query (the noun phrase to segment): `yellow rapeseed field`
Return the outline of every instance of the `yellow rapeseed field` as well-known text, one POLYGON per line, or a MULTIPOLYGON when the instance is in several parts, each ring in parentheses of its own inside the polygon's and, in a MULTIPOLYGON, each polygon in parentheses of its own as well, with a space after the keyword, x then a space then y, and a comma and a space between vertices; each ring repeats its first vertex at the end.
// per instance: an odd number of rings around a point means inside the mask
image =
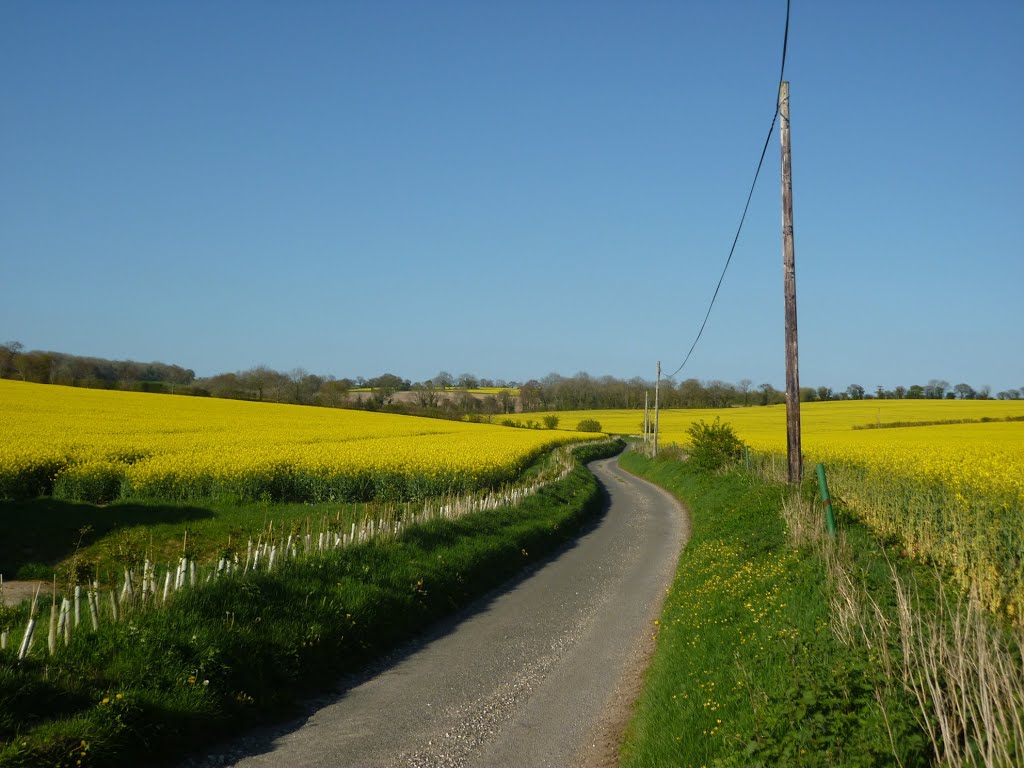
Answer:
MULTIPOLYGON (((883 537, 898 539, 909 556, 941 565, 955 582, 967 589, 976 588, 991 609, 1024 624, 1024 422, 994 420, 1024 417, 1024 401, 869 400, 805 403, 801 405, 802 445, 808 474, 816 461, 826 464, 832 494, 883 537), (888 428, 859 428, 896 423, 919 425, 888 428), (920 422, 966 421, 971 423, 924 425, 920 422)), ((688 442, 687 427, 698 421, 712 422, 716 417, 730 424, 745 443, 782 469, 786 447, 786 412, 784 406, 664 411, 659 415, 661 444, 688 442)), ((639 410, 559 412, 563 424, 574 424, 585 417, 598 420, 605 432, 641 434, 643 415, 639 410)))
MULTIPOLYGON (((854 429, 882 424, 987 419, 1024 418, 1024 401, 870 400, 803 403, 801 407, 802 447, 807 459, 831 463, 851 461, 874 465, 893 475, 916 476, 943 482, 953 488, 973 487, 987 492, 997 487, 1024 500, 1024 422, 1002 422, 998 421, 875 429, 854 429)), ((662 444, 688 442, 687 429, 697 421, 712 422, 716 417, 732 425, 740 438, 755 451, 784 453, 786 449, 786 416, 785 405, 747 408, 666 410, 660 413, 659 433, 662 444)), ((606 433, 641 434, 643 413, 635 410, 561 412, 557 414, 566 426, 587 417, 598 420, 606 433)))
POLYGON ((58 496, 99 500, 130 496, 186 500, 222 495, 251 499, 331 500, 412 499, 493 487, 513 480, 537 455, 553 446, 595 437, 569 431, 527 430, 387 414, 240 401, 82 389, 0 380, 0 498, 51 492, 58 496))
MULTIPOLYGON (((970 419, 1000 419, 1008 417, 1024 418, 1024 401, 978 400, 974 401, 920 400, 864 400, 852 401, 811 402, 801 404, 802 435, 813 440, 836 432, 845 433, 854 431, 852 427, 902 422, 946 421, 970 419)), ((759 450, 785 450, 785 431, 786 413, 784 404, 775 406, 720 409, 691 409, 663 410, 660 415, 660 435, 663 442, 685 444, 688 440, 686 429, 699 419, 710 423, 717 417, 730 423, 744 442, 759 450)), ((572 411, 556 412, 561 424, 574 425, 583 419, 591 418, 601 422, 603 432, 640 435, 642 431, 643 410, 617 410, 572 411)), ((899 439, 896 431, 885 430, 890 439, 899 439)), ((548 414, 542 413, 529 415, 536 420, 548 414)), ((856 430, 862 436, 869 431, 856 430)))

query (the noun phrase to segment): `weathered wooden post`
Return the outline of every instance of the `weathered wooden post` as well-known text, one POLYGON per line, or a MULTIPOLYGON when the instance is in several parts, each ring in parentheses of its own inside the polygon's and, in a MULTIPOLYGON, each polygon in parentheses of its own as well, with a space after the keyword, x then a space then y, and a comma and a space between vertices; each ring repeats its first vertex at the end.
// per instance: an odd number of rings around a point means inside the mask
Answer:
POLYGON ((782 197, 785 315, 786 381, 787 433, 788 481, 792 484, 798 484, 802 477, 801 435, 800 410, 797 320, 793 223, 789 101, 789 81, 781 81, 779 96, 780 130, 782 149, 782 197))

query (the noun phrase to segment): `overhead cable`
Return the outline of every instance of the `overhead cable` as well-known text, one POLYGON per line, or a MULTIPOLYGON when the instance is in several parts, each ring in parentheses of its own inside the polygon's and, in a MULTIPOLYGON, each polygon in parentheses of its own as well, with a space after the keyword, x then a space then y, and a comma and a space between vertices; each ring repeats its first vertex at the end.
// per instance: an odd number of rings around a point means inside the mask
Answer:
MULTIPOLYGON (((702 323, 694 341, 681 364, 668 378, 673 377, 681 371, 688 361, 702 335, 734 253, 750 204, 753 194, 779 114, 779 105, 777 97, 775 110, 746 201, 728 256, 702 323)), ((782 60, 779 79, 779 88, 784 79, 790 14, 790 0, 787 0, 785 28, 782 49, 782 60)))

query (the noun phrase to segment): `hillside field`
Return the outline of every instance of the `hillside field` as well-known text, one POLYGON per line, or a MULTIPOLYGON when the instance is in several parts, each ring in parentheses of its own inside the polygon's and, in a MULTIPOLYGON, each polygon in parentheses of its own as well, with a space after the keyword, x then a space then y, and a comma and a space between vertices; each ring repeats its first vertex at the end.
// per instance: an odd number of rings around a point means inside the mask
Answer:
POLYGON ((51 494, 60 498, 107 501, 118 498, 155 498, 180 502, 232 496, 243 500, 317 501, 411 500, 496 487, 511 481, 539 454, 557 445, 593 439, 596 435, 554 430, 520 430, 500 426, 326 408, 73 388, 2 380, 0 384, 0 409, 4 414, 0 445, 0 498, 27 497, 51 494))

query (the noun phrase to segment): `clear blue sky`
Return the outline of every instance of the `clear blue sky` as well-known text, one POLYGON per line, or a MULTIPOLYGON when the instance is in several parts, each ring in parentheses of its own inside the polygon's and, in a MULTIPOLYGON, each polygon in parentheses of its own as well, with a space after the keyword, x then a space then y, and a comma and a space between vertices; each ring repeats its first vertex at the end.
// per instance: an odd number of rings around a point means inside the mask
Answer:
MULTIPOLYGON (((0 337, 32 348, 186 365, 202 375, 261 364, 343 377, 391 372, 419 381, 441 370, 520 380, 552 373, 653 377, 656 359, 672 371, 690 347, 725 259, 774 107, 786 2, 166 2, 8 2, 0 3, 0 337)), ((802 384, 888 388, 940 378, 1000 389, 1024 387, 1024 2, 825 2, 793 2, 787 75, 791 86, 795 223, 802 384)), ((779 149, 776 131, 743 233, 707 330, 682 376, 784 384, 779 149)))

